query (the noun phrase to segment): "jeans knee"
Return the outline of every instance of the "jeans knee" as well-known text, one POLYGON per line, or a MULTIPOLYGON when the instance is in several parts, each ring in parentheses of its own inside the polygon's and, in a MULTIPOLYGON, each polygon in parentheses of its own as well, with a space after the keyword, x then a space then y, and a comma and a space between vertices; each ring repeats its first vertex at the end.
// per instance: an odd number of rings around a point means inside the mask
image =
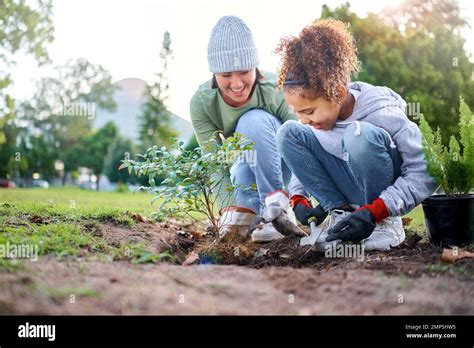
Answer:
POLYGON ((387 145, 392 143, 389 134, 383 129, 367 122, 358 122, 358 121, 350 124, 345 130, 343 138, 343 143, 344 151, 352 158, 365 157, 372 151, 379 151, 382 149, 387 147, 387 145))
POLYGON ((277 142, 278 147, 280 151, 284 148, 286 144, 292 140, 297 139, 301 133, 304 129, 304 125, 303 125, 298 122, 294 120, 288 120, 282 125, 278 128, 276 136, 277 142))
POLYGON ((279 120, 273 115, 264 110, 260 109, 254 109, 248 111, 239 117, 235 131, 244 135, 252 139, 258 138, 258 136, 262 134, 262 129, 267 128, 276 130, 277 127, 281 124, 279 120))
POLYGON ((255 176, 250 167, 247 163, 236 163, 231 166, 230 171, 230 178, 232 185, 238 187, 242 186, 243 189, 247 188, 248 189, 251 184, 255 183, 255 176))

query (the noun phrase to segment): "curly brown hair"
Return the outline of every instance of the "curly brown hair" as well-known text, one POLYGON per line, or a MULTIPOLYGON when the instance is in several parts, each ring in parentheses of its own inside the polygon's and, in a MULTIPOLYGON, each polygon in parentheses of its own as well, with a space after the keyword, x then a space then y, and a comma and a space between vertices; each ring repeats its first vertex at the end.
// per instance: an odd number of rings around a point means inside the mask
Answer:
MULTIPOLYGON (((351 75, 358 75, 360 63, 357 58, 357 50, 353 36, 348 32, 347 27, 343 22, 331 19, 324 19, 304 28, 297 37, 282 38, 275 52, 282 56, 282 67, 279 75, 278 88, 284 87, 286 92, 292 89, 299 88, 311 92, 311 98, 322 97, 329 101, 339 102, 341 98, 338 92, 338 85, 346 86, 350 81, 351 75)), ((306 97, 308 93, 302 93, 306 97)))

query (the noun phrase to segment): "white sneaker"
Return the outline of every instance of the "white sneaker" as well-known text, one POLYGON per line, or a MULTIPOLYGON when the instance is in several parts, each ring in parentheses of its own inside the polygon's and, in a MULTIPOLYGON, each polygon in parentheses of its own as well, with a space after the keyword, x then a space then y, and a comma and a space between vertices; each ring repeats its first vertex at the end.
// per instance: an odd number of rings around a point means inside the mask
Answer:
POLYGON ((404 230, 401 216, 394 217, 388 217, 380 222, 376 227, 371 235, 363 241, 363 246, 366 251, 377 250, 383 251, 384 250, 389 250, 393 247, 400 245, 405 239, 405 232, 404 230))
POLYGON ((316 231, 318 235, 314 236, 309 236, 315 239, 312 249, 316 251, 326 251, 326 248, 329 246, 335 247, 337 244, 341 243, 341 240, 337 240, 329 242, 326 242, 326 238, 329 234, 327 232, 339 222, 346 217, 352 213, 347 211, 336 209, 332 209, 325 220, 318 226, 316 231))
POLYGON ((273 227, 272 223, 266 223, 260 228, 255 229, 252 233, 251 238, 252 242, 258 243, 262 243, 269 242, 283 238, 284 236, 280 233, 273 227))

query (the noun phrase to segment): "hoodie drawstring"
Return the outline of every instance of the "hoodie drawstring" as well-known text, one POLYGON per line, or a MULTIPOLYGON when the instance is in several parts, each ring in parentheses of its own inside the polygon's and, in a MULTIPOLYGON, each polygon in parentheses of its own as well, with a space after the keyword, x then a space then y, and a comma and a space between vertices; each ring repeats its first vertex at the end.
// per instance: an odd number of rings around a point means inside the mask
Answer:
POLYGON ((361 128, 360 123, 359 121, 355 121, 356 127, 356 129, 354 133, 355 136, 360 136, 361 134, 361 128))

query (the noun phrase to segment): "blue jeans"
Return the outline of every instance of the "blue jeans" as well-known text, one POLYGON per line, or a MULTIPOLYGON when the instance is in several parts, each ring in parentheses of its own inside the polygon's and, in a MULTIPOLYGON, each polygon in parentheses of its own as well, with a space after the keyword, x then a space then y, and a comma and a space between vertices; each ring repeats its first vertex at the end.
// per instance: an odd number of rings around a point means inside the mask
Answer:
POLYGON ((360 122, 361 135, 355 135, 356 126, 354 122, 345 129, 342 141, 344 160, 337 157, 325 151, 308 125, 301 124, 295 121, 287 121, 279 130, 277 136, 279 149, 288 166, 304 187, 321 205, 326 211, 340 207, 347 204, 359 206, 372 203, 387 187, 392 185, 401 172, 400 168, 402 162, 399 152, 390 146, 392 142, 389 134, 383 129, 366 122, 360 122))
POLYGON ((251 209, 258 214, 260 213, 266 196, 270 193, 283 188, 290 181, 291 173, 278 150, 276 138, 277 130, 281 125, 281 121, 277 118, 264 110, 258 109, 254 109, 244 113, 239 119, 235 131, 244 135, 255 143, 252 156, 247 156, 247 158, 251 158, 255 161, 243 161, 232 166, 230 171, 231 177, 231 182, 235 184, 235 193, 237 205, 251 209), (252 184, 257 187, 252 188, 252 184))

